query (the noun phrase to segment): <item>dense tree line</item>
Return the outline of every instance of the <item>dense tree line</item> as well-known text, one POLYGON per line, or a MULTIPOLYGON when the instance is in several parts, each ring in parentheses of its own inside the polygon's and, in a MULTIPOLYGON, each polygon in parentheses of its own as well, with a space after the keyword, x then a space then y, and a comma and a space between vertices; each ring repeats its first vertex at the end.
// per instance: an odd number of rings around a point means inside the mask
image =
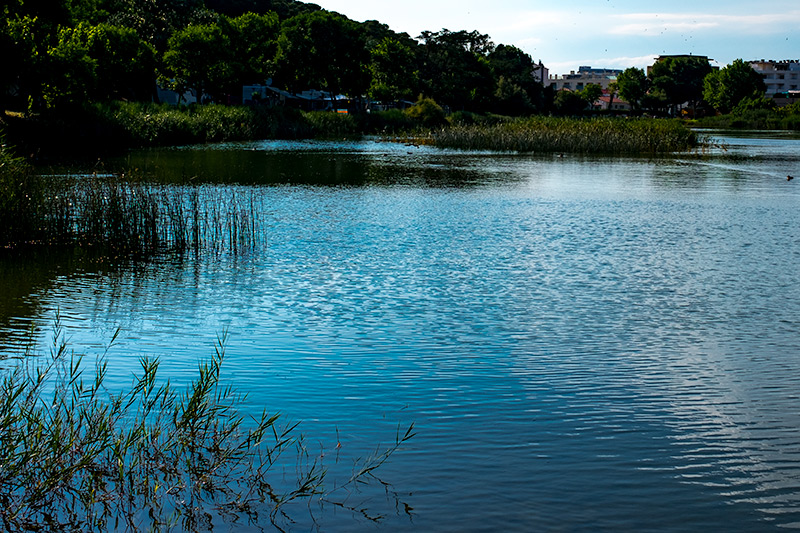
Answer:
POLYGON ((545 109, 545 95, 541 84, 535 81, 533 59, 517 47, 493 44, 488 36, 474 32, 441 30, 413 38, 376 21, 358 23, 313 4, 283 0, 0 0, 0 69, 3 73, 0 89, 1 106, 27 110, 65 109, 87 102, 121 99, 148 101, 155 96, 156 81, 180 91, 192 88, 219 102, 235 100, 243 85, 263 83, 269 78, 278 87, 293 91, 317 89, 376 100, 416 100, 420 94, 454 110, 526 115, 545 109))
MULTIPOLYGON (((494 43, 479 31, 426 31, 414 38, 377 21, 359 23, 313 4, 289 0, 0 0, 0 107, 33 111, 71 109, 86 103, 114 100, 149 101, 156 98, 156 84, 182 92, 191 87, 215 102, 234 102, 241 97, 241 86, 272 80, 274 86, 294 92, 312 89, 381 101, 416 100, 421 95, 453 111, 491 112, 507 115, 526 115, 547 112, 569 115, 585 113, 600 95, 599 86, 589 85, 582 91, 553 94, 535 79, 533 58, 515 46, 494 43)), ((631 67, 620 74, 611 89, 632 106, 633 113, 675 114, 680 106, 728 113, 740 105, 769 107, 762 78, 742 60, 715 71, 703 57, 677 56, 656 61, 647 71, 631 67)))
POLYGON ((678 106, 686 104, 693 110, 703 109, 708 112, 730 113, 739 105, 759 105, 769 108, 775 105, 764 98, 766 87, 762 76, 741 59, 737 59, 732 63, 720 69, 713 69, 704 57, 679 56, 665 58, 654 63, 647 74, 640 68, 627 68, 617 78, 615 86, 620 98, 630 103, 634 112, 646 111, 654 115, 674 113, 678 106))

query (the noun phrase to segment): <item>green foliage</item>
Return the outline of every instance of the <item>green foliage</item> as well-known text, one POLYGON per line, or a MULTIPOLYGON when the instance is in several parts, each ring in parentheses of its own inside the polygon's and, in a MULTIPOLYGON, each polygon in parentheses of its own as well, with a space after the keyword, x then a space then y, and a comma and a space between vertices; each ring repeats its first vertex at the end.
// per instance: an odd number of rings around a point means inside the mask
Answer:
POLYGON ((561 115, 569 116, 580 115, 587 109, 588 103, 581 93, 567 90, 561 90, 555 95, 554 105, 556 112, 561 115))
POLYGON ((704 80, 703 98, 719 112, 727 113, 739 105, 743 99, 763 96, 766 89, 762 76, 741 59, 736 59, 733 63, 721 69, 709 73, 704 80))
POLYGON ((407 132, 412 130, 418 126, 405 112, 399 109, 389 109, 385 111, 374 111, 369 113, 365 113, 358 116, 361 131, 367 133, 390 134, 407 132))
POLYGON ((517 116, 530 113, 534 108, 528 93, 519 85, 501 75, 497 83, 497 88, 494 94, 494 98, 493 109, 498 113, 509 115, 517 116))
POLYGON ((277 52, 277 40, 280 30, 278 18, 275 13, 268 13, 261 15, 247 13, 230 21, 232 50, 233 60, 238 64, 237 69, 238 79, 233 80, 233 85, 238 86, 257 82, 262 83, 273 75, 275 70, 275 56, 277 52))
POLYGON ((6 144, 5 137, 0 129, 0 249, 7 247, 22 235, 30 234, 36 230, 38 217, 35 210, 42 204, 42 198, 41 187, 39 186, 40 178, 34 175, 24 160, 14 155, 11 147, 6 144))
POLYGON ((343 114, 325 111, 317 111, 304 114, 304 119, 310 127, 310 136, 317 138, 339 139, 358 138, 361 136, 356 119, 352 116, 348 114, 343 114))
POLYGON ((452 148, 526 152, 559 153, 642 154, 651 154, 684 150, 696 145, 696 135, 678 121, 643 119, 575 119, 540 117, 534 117, 490 125, 479 125, 454 127, 435 133, 434 145, 452 148))
POLYGON ((761 96, 745 96, 735 105, 730 113, 736 116, 741 116, 749 112, 762 110, 769 111, 775 111, 778 109, 773 99, 768 98, 761 96))
POLYGON ((601 86, 597 84, 587 84, 584 88, 580 93, 580 95, 589 106, 593 105, 602 95, 603 91, 601 86))
MULTIPOLYGON (((219 380, 225 355, 225 335, 220 336, 211 359, 199 365, 197 377, 183 389, 159 378, 159 360, 142 357, 140 374, 134 377, 130 388, 119 393, 109 392, 106 383, 107 363, 99 358, 89 370, 83 356, 69 350, 57 315, 52 346, 48 355, 38 355, 33 345, 28 346, 21 361, 0 375, 0 521, 5 531, 113 531, 170 530, 178 526, 187 531, 205 530, 212 522, 225 519, 269 522, 276 527, 292 523, 285 510, 291 502, 315 497, 319 501, 333 501, 333 491, 324 489, 325 469, 321 459, 312 459, 296 429, 298 424, 280 424, 280 417, 263 412, 249 418, 236 411, 244 396, 219 380)), ((352 477, 340 489, 367 482, 377 468, 413 436, 413 424, 404 432, 398 431, 394 444, 355 465, 352 477)), ((347 504, 336 501, 336 505, 353 511, 347 504)))
POLYGON ((318 5, 311 3, 306 3, 293 0, 205 0, 205 4, 207 8, 217 13, 232 17, 240 16, 247 13, 253 13, 263 15, 271 12, 276 14, 282 20, 287 19, 300 14, 319 10, 321 9, 318 5))
POLYGON ((489 53, 487 57, 494 78, 497 84, 497 88, 494 94, 496 100, 495 104, 497 112, 513 115, 521 115, 542 110, 544 106, 543 95, 543 87, 534 77, 535 66, 531 56, 514 46, 500 44, 489 53))
POLYGON ((416 123, 425 127, 436 128, 446 123, 444 110, 433 99, 420 96, 415 105, 405 110, 405 114, 416 123))
POLYGON ((650 83, 653 89, 661 93, 668 105, 675 106, 688 102, 694 106, 701 101, 703 94, 703 83, 705 78, 711 71, 711 67, 706 59, 700 57, 684 56, 672 57, 668 56, 653 64, 649 73, 650 83))
POLYGON ((371 82, 368 94, 374 100, 391 102, 410 98, 418 88, 419 82, 419 74, 416 68, 416 54, 409 44, 392 37, 386 37, 370 51, 371 60, 370 64, 371 82))
POLYGON ((738 129, 787 130, 800 131, 800 102, 780 108, 776 107, 774 101, 764 97, 752 98, 745 97, 729 114, 703 118, 697 122, 699 127, 726 129, 731 128, 738 129))
POLYGON ((205 93, 216 99, 222 99, 234 76, 233 58, 234 58, 230 37, 217 23, 211 24, 189 26, 172 34, 167 43, 168 49, 164 56, 164 63, 174 77, 173 87, 179 94, 192 87, 198 92, 198 101, 205 93))
POLYGON ((620 98, 628 102, 631 106, 632 110, 637 111, 641 109, 643 100, 648 90, 648 82, 647 77, 643 69, 632 67, 625 70, 617 76, 616 84, 618 92, 620 98))
POLYGON ((95 107, 94 111, 100 120, 108 124, 114 129, 123 131, 129 144, 140 145, 160 145, 214 142, 273 137, 277 134, 279 115, 267 109, 213 105, 176 108, 165 105, 124 103, 116 103, 95 107))
POLYGON ((296 16, 283 23, 278 43, 277 62, 278 76, 286 86, 297 92, 311 88, 318 88, 335 94, 363 95, 369 86, 368 67, 370 59, 365 43, 365 37, 356 23, 339 15, 324 11, 317 11, 296 16))
POLYGON ((214 15, 205 9, 203 0, 105 0, 105 8, 110 15, 106 22, 113 25, 134 29, 141 38, 152 45, 160 52, 165 51, 168 38, 175 32, 191 24, 209 24, 215 19, 214 15))
POLYGON ((47 107, 51 108, 68 106, 77 107, 87 101, 97 101, 119 98, 141 99, 150 97, 154 80, 155 52, 152 47, 142 41, 133 30, 102 24, 95 26, 80 22, 75 28, 63 28, 59 30, 57 43, 47 51, 48 74, 43 85, 42 92, 47 107))
POLYGON ((439 32, 423 32, 420 37, 422 44, 420 51, 420 75, 424 93, 454 110, 484 111, 490 104, 496 87, 488 57, 494 47, 488 36, 474 31, 470 32, 462 31, 454 32, 443 30, 439 32))

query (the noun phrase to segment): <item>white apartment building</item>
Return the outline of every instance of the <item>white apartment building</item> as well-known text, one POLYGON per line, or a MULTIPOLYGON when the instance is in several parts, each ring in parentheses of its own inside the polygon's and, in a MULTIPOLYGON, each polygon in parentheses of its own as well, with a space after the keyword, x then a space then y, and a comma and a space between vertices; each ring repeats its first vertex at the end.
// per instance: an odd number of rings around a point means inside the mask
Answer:
POLYGON ((593 68, 589 66, 580 66, 577 72, 572 70, 570 74, 558 75, 550 75, 548 79, 544 84, 547 86, 554 86, 556 91, 566 89, 573 91, 579 91, 584 89, 587 85, 592 84, 600 85, 606 91, 610 83, 614 82, 622 70, 614 69, 593 68))
POLYGON ((767 87, 766 94, 767 97, 773 97, 775 94, 793 91, 800 91, 800 61, 796 60, 778 61, 766 60, 762 59, 757 61, 750 61, 749 63, 752 68, 764 76, 764 81, 767 87))

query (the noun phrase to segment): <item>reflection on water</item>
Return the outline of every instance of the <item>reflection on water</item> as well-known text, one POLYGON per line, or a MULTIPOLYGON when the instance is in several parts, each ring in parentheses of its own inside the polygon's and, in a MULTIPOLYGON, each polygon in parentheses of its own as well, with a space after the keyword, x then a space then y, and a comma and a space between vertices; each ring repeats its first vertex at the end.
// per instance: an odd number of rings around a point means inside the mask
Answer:
MULTIPOLYGON (((784 179, 800 167, 797 139, 768 140, 724 139, 726 147, 705 158, 689 155, 657 160, 584 158, 452 152, 383 143, 254 143, 201 150, 166 150, 131 154, 130 163, 163 179, 247 183, 256 189, 267 231, 266 248, 248 256, 180 261, 166 258, 143 265, 67 273, 17 291, 9 300, 35 300, 28 319, 44 325, 59 308, 75 344, 97 352, 119 324, 124 337, 111 353, 110 379, 126 385, 141 353, 164 355, 163 369, 178 382, 187 378, 224 328, 230 333, 226 377, 250 394, 247 406, 280 411, 302 423, 306 433, 328 451, 342 441, 341 463, 329 465, 333 474, 346 474, 348 459, 368 454, 377 440, 392 440, 397 423, 416 422, 418 436, 381 471, 413 511, 395 507, 381 487, 351 496, 386 509, 381 531, 698 530, 756 531, 800 527, 800 343, 794 320, 800 313, 796 266, 800 261, 800 235, 795 230, 800 188, 784 179)), ((375 530, 374 523, 331 511, 318 517, 321 531, 375 530)), ((300 514, 297 531, 311 527, 300 514)), ((17 329, 3 324, 4 336, 17 329)))

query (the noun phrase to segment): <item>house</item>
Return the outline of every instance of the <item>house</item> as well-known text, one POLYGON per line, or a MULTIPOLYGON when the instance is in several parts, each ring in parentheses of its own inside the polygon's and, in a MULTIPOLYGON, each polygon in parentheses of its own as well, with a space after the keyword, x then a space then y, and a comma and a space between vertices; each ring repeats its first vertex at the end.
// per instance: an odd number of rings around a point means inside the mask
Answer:
POLYGON ((764 77, 764 81, 766 85, 766 97, 773 97, 778 94, 791 92, 792 91, 796 92, 800 90, 800 61, 796 60, 776 61, 760 59, 762 60, 748 62, 753 69, 764 77))
POLYGON ((623 70, 615 69, 593 68, 589 66, 580 66, 577 72, 573 71, 567 74, 561 76, 557 75, 549 75, 548 79, 544 81, 544 86, 553 86, 555 91, 559 91, 565 89, 573 91, 580 91, 590 84, 600 85, 602 89, 607 90, 610 84, 615 81, 617 77, 623 70))
POLYGON ((615 96, 613 97, 609 94, 605 94, 592 104, 593 109, 603 111, 611 111, 617 113, 627 113, 631 111, 631 105, 627 102, 615 96))
POLYGON ((538 64, 534 64, 533 76, 535 80, 545 86, 547 86, 549 77, 549 71, 542 62, 543 61, 539 60, 538 64))

